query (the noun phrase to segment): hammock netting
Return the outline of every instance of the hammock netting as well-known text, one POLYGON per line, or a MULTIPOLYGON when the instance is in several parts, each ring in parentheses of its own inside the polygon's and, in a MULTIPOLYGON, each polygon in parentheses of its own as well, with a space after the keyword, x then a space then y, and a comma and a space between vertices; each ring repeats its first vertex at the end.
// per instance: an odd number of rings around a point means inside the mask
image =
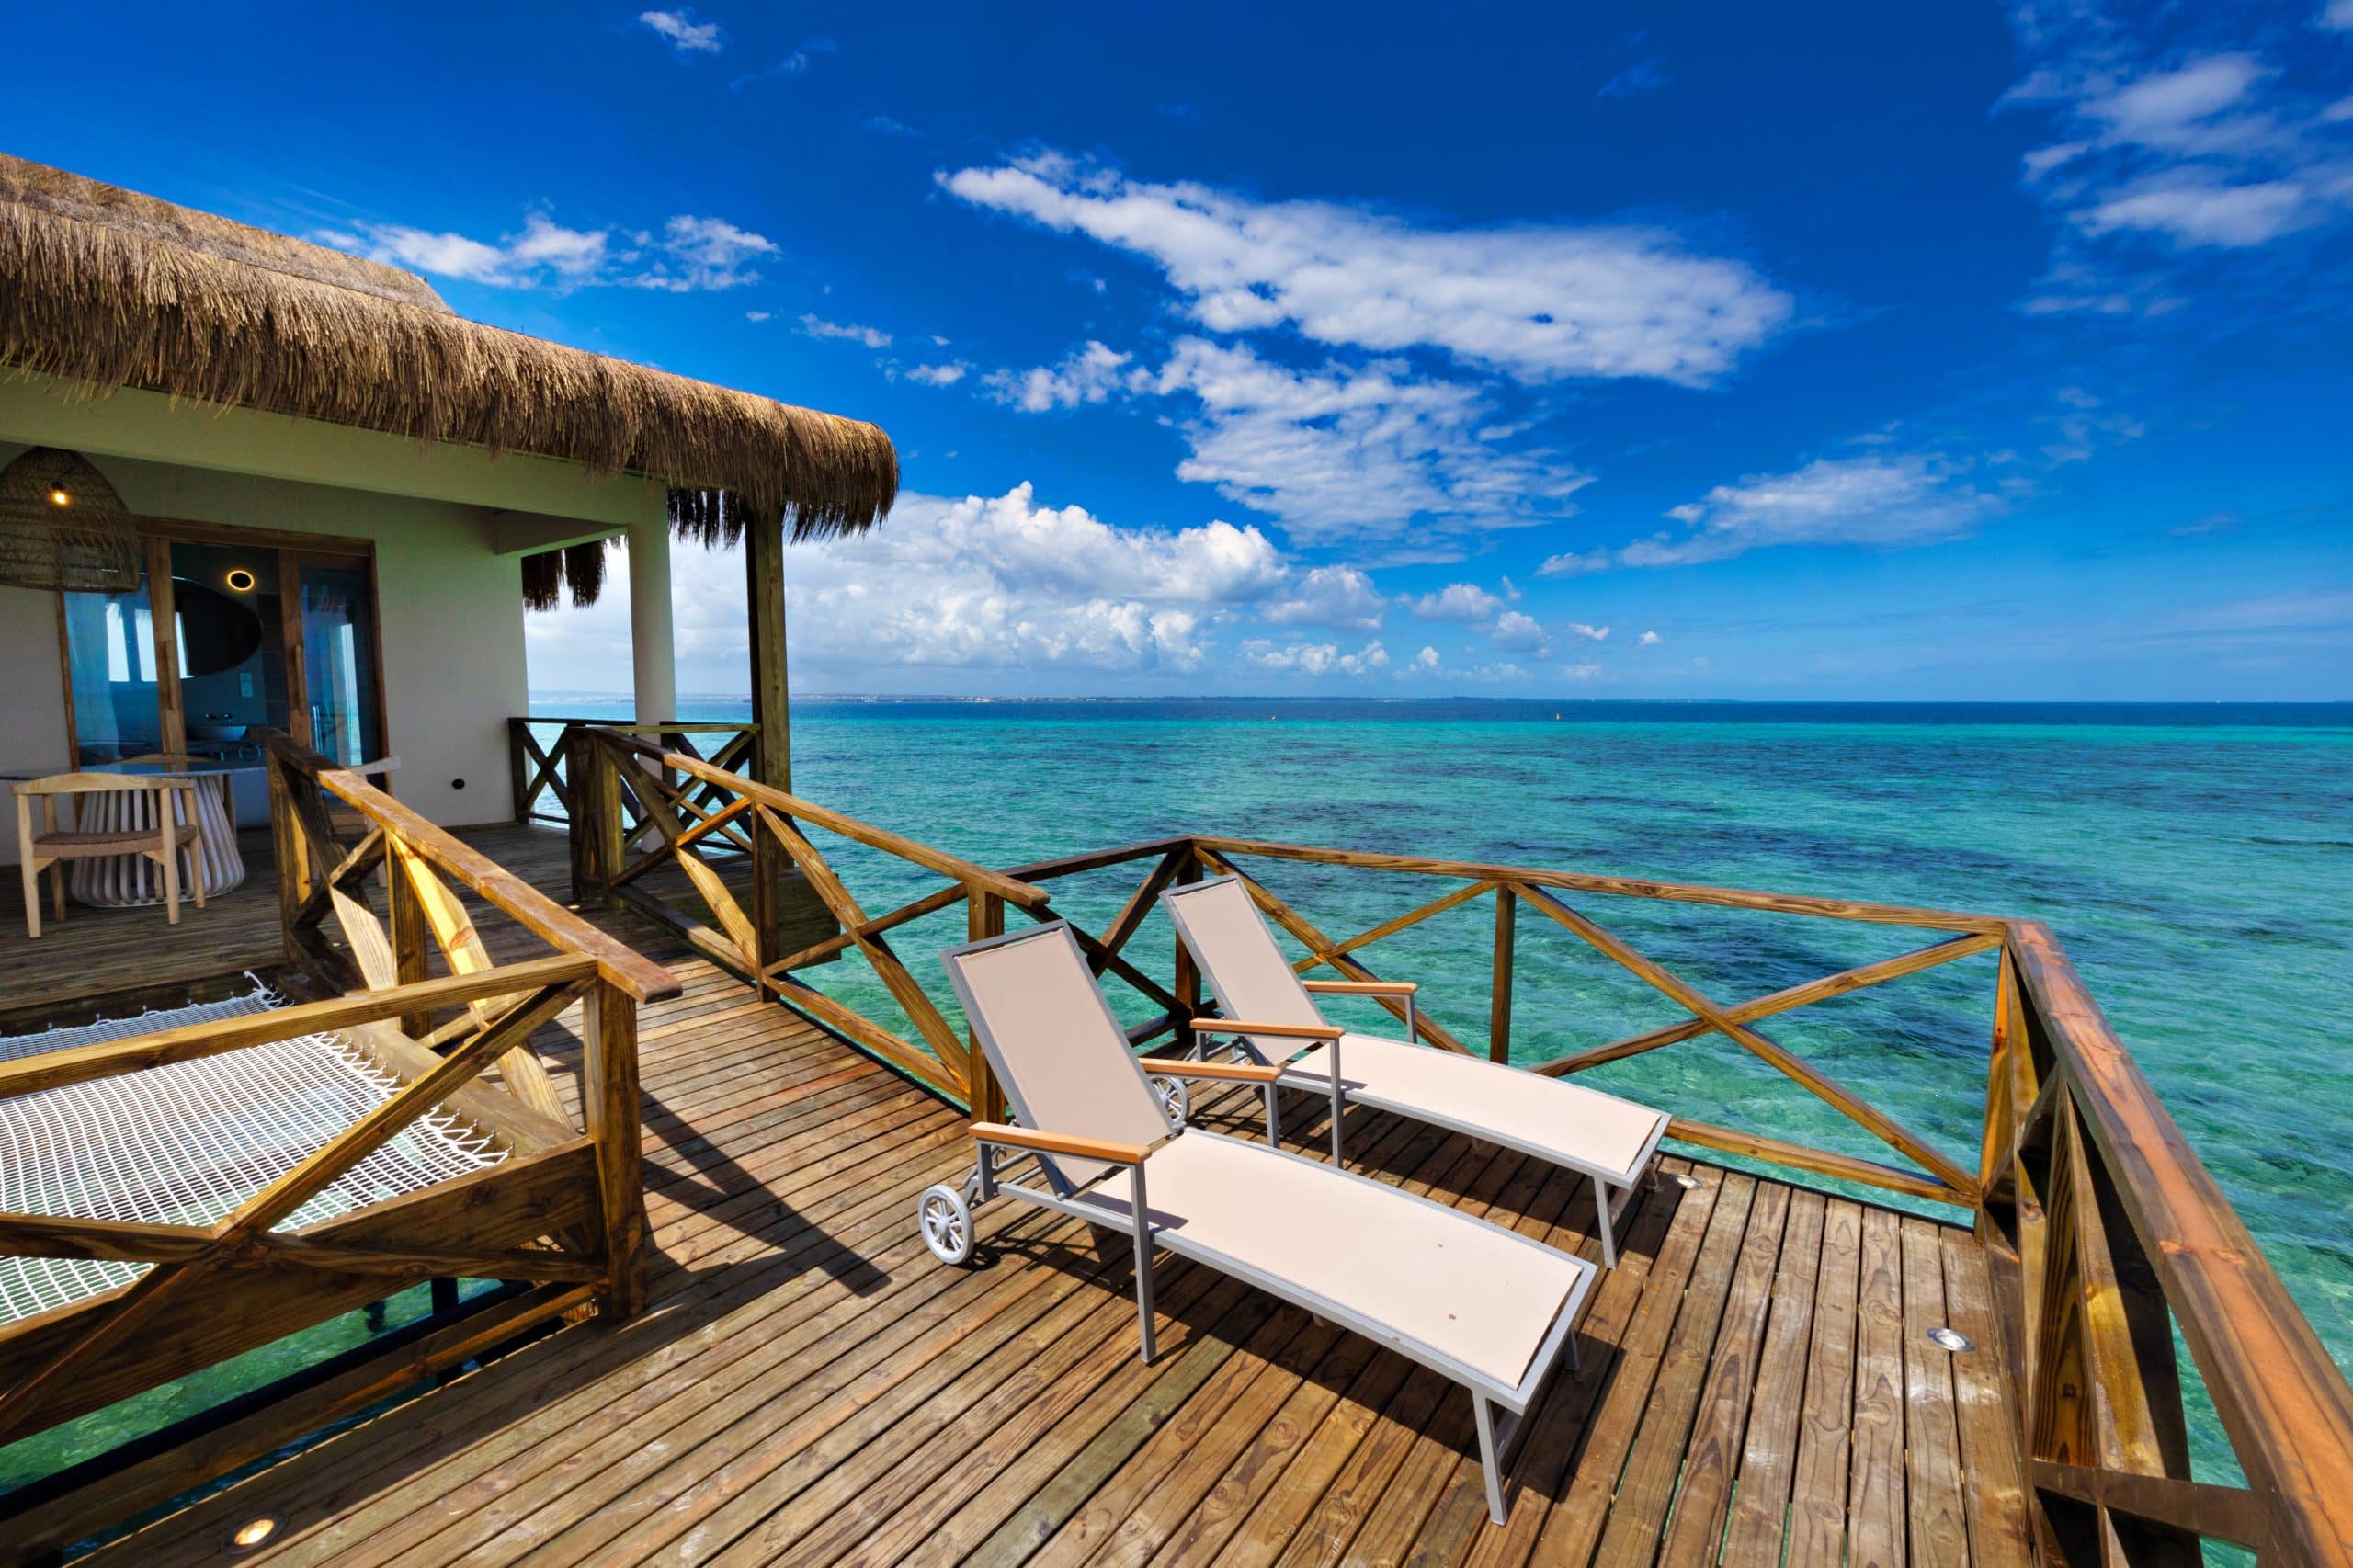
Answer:
MULTIPOLYGON (((315 1034, 0 1100, 0 1212, 208 1226, 224 1217, 402 1088, 400 1081, 347 1041, 333 1034, 315 1034)), ((276 1228, 297 1229, 497 1164, 506 1153, 468 1124, 436 1108, 349 1169, 276 1228)), ((126 1284, 150 1266, 119 1261, 0 1256, 0 1325, 126 1284)), ((260 1013, 280 1004, 265 986, 242 998, 0 1040, 0 1061, 138 1036, 192 1023, 260 1013)))

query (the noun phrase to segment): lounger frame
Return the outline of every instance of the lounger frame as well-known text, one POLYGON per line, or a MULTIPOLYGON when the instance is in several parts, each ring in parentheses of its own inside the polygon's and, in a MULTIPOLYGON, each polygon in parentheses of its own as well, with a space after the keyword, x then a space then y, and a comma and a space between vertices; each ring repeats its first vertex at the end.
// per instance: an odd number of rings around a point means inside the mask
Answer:
MULTIPOLYGON (((1358 1312, 1150 1221, 1147 1170, 1152 1152, 1180 1137, 1222 1138, 1220 1134, 1180 1127, 1148 1147, 1145 1159, 1127 1167, 1131 1203, 1127 1213, 1086 1200, 1087 1193, 1119 1180, 1116 1167, 1082 1183, 1069 1178, 1048 1153, 1014 1148, 1015 1159, 1002 1163, 995 1156, 1003 1146, 976 1137, 977 1161, 967 1188, 973 1210, 1000 1195, 1132 1237, 1142 1359, 1154 1359, 1152 1254, 1154 1246, 1208 1266, 1363 1336, 1465 1387, 1472 1397, 1490 1517, 1498 1526, 1506 1520, 1505 1474, 1526 1415, 1564 1354, 1573 1371, 1579 1366, 1574 1324, 1598 1275, 1586 1263, 1519 1381, 1510 1385, 1358 1312), (1035 1167, 1036 1177, 1014 1174, 1026 1165, 1035 1167)), ((951 983, 1017 1120, 1032 1128, 1017 1075, 1007 1072, 1003 1051, 952 960, 970 953, 1056 931, 1083 967, 1085 959, 1064 922, 966 944, 945 951, 951 983)), ((1254 1156, 1292 1160, 1345 1179, 1379 1187, 1394 1198, 1470 1220, 1450 1206, 1279 1149, 1251 1146, 1254 1156)), ((1558 1250, 1501 1226, 1491 1227, 1515 1243, 1557 1257, 1558 1250)), ((1123 1032, 1097 987, 1094 997, 1115 1038, 1123 1032)), ((1141 1081, 1147 1075, 1132 1055, 1123 1053, 1141 1081)))
MULTIPOLYGON (((1671 1119, 1662 1112, 1633 1163, 1624 1171, 1605 1169, 1565 1150, 1512 1137, 1476 1122, 1452 1118, 1424 1105, 1394 1098, 1349 1084, 1344 1076, 1342 1041, 1329 1042, 1329 1074, 1297 1069, 1291 1063, 1326 1043, 1308 1040, 1279 1062, 1272 1062, 1247 1034, 1233 1037, 1234 1053, 1249 1061, 1283 1067, 1279 1086, 1321 1094, 1329 1097, 1335 1160, 1341 1158, 1341 1118, 1347 1103, 1358 1103, 1439 1127, 1574 1171, 1595 1182, 1597 1223, 1604 1267, 1616 1267, 1616 1227, 1644 1173, 1651 1169, 1671 1119)), ((1241 880, 1229 874, 1164 891, 1160 899, 1225 1017, 1248 1022, 1220 986, 1214 971, 1200 956, 1203 947, 1190 929, 1177 894, 1241 880)), ((1467 1068, 1519 1074, 1523 1070, 1462 1054, 1460 1059, 1467 1068)), ((1407 1044, 1426 1050, 1411 1034, 1410 1022, 1407 1044)), ((1207 1037, 1197 1038, 1197 1050, 1207 1037)))

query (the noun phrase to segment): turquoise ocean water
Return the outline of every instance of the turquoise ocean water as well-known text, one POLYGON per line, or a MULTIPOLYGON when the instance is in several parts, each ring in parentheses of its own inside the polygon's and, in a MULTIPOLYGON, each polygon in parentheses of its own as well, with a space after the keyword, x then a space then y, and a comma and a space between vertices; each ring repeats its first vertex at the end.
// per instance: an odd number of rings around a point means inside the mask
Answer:
MULTIPOLYGON (((2117 1028, 2342 1365, 2353 1364, 2353 1052, 2342 1027, 2353 1011, 2353 706, 1347 703, 1260 699, 1142 702, 800 700, 791 719, 797 790, 960 855, 998 866, 1189 830, 2039 917, 2053 926, 2117 1028)), ((1975 1168, 1995 972, 1988 955, 1769 1020, 1765 1032, 1975 1168)), ((1933 934, 1588 896, 1577 907, 1722 1002, 1744 998, 1937 939, 1933 934)), ((1717 1037, 1705 1038, 1596 1071, 1589 1080, 1688 1116, 1875 1158, 1892 1152, 1797 1086, 1717 1037)), ((1524 1063, 1676 1020, 1680 1010, 1546 920, 1522 910, 1512 1050, 1524 1063)), ((1484 899, 1429 921, 1362 954, 1379 972, 1421 981, 1428 1012, 1476 1047, 1485 1043, 1493 907, 1484 899)), ((1455 884, 1267 861, 1254 870, 1331 936, 1350 935, 1455 884)), ((926 876, 827 837, 820 843, 870 912, 938 885, 926 876)), ((1142 865, 1056 884, 1056 903, 1100 928, 1143 870, 1142 865)), ((961 909, 893 937, 921 981, 944 999, 936 950, 963 937, 961 909)), ((881 1018, 899 1017, 861 962, 810 970, 810 980, 881 1018)), ((1172 936, 1156 919, 1131 951, 1165 975, 1172 936)), ((742 702, 683 701, 682 718, 744 719, 742 702)), ((2198 1446, 2219 1480, 2228 1460, 2210 1416, 2198 1446)), ((548 699, 540 712, 623 713, 628 706, 548 699)))
MULTIPOLYGON (((1311 701, 998 702, 799 699, 791 722, 796 789, 805 795, 955 853, 998 866, 1190 831, 2036 916, 2055 926, 2111 1019, 2342 1365, 2353 1367, 2353 1052, 2339 1027, 2353 1011, 2353 706, 1829 705, 1311 701)), ((1993 960, 1982 956, 1767 1022, 1766 1032, 1974 1168, 1994 984, 1993 960)), ((1720 1001, 1732 1002, 1938 939, 1929 933, 1588 896, 1576 906, 1720 1001)), ((1894 1157, 1869 1135, 1724 1040, 1706 1037, 1597 1071, 1589 1080, 1685 1115, 1872 1157, 1894 1157)), ((1529 1062, 1678 1019, 1681 1010, 1538 915, 1521 912, 1513 1056, 1529 1062)), ((0 1490, 204 1404, 363 1333, 358 1317, 0 1453, 0 1490)), ((1477 1048, 1485 1045, 1493 906, 1481 899, 1362 954, 1379 972, 1421 981, 1427 1011, 1477 1048)), ((1453 883, 1267 861, 1251 869, 1336 937, 1424 903, 1453 883)), ((930 875, 821 834, 818 842, 870 912, 938 887, 930 875)), ((1143 872, 1143 863, 1053 884, 1056 906, 1100 929, 1143 872)), ((918 979, 947 1003, 937 951, 964 937, 961 907, 893 934, 918 979)), ((911 1034, 861 961, 811 969, 811 982, 911 1034)), ((1130 954, 1165 977, 1174 936, 1156 915, 1130 954)), ((547 696, 540 714, 625 717, 629 702, 547 696)), ((2228 1454, 2210 1414, 2199 1421, 2200 1474, 2228 1480, 2228 1454)), ((742 701, 688 699, 682 719, 745 719, 742 701)), ((1118 999, 1131 1019, 1153 1010, 1130 994, 1118 999)))

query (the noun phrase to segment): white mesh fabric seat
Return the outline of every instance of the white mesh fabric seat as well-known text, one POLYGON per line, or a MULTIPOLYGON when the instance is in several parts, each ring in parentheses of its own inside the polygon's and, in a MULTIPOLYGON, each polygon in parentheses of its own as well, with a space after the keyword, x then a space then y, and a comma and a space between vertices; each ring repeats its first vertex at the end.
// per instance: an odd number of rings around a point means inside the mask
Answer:
MULTIPOLYGON (((0 1211, 176 1224, 208 1224, 218 1221, 399 1090, 401 1084, 352 1045, 330 1035, 315 1035, 0 1099, 0 1211)), ((290 1231, 496 1164, 506 1153, 464 1122, 437 1108, 354 1165, 277 1227, 290 1231)), ((0 1324, 17 1320, 129 1283, 150 1266, 120 1261, 0 1256, 0 1324)), ((0 1040, 0 1061, 267 1010, 277 999, 265 990, 237 1000, 146 1015, 142 1018, 0 1040)))
MULTIPOLYGON (((1570 1082, 1403 1040, 1347 1032, 1336 1043, 1302 1050, 1301 1040, 1240 1031, 1236 1037, 1253 1059, 1284 1064, 1283 1086, 1328 1094, 1333 1103, 1336 1153, 1342 1100, 1357 1102, 1494 1142, 1585 1175, 1596 1184, 1597 1222, 1605 1267, 1616 1263, 1614 1220, 1657 1150, 1670 1119, 1663 1112, 1570 1082)), ((1168 891, 1161 896, 1226 1018, 1247 1024, 1321 1024, 1327 1023, 1239 879, 1229 875, 1168 891)))
MULTIPOLYGON (((1415 1340, 1506 1386, 1518 1385, 1589 1266, 1565 1254, 1529 1245, 1492 1224, 1380 1184, 1232 1138, 1195 1130, 1153 1153, 1147 1202, 1157 1244, 1245 1278, 1279 1274, 1290 1285, 1358 1319, 1415 1340)), ((1131 1209, 1124 1185, 1116 1181, 1086 1190, 1078 1200, 1124 1222, 1131 1209)))

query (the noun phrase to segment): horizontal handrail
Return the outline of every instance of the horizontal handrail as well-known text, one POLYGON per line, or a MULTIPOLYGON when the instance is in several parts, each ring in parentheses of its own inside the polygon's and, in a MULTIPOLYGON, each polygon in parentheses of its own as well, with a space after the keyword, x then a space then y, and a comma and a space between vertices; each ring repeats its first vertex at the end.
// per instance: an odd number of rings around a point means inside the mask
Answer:
POLYGON ((1497 881, 1548 888, 1645 899, 1801 915, 1840 920, 2000 935, 2007 925, 2002 917, 1943 910, 1613 876, 1563 872, 1481 862, 1335 849, 1200 835, 1193 841, 1199 847, 1220 853, 1479 881, 1497 881))

